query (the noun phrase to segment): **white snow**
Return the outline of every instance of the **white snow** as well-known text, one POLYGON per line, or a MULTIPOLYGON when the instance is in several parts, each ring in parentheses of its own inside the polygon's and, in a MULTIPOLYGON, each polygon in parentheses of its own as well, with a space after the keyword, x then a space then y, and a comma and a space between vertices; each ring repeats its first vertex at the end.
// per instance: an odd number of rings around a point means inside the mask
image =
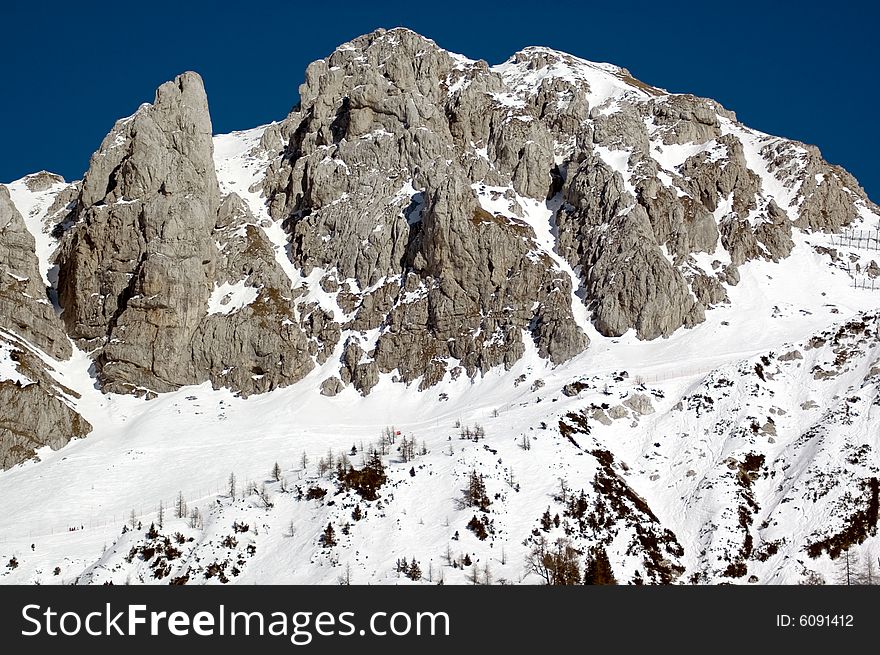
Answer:
POLYGON ((22 216, 29 231, 34 238, 41 276, 45 285, 50 286, 51 256, 57 245, 56 239, 51 236, 51 227, 47 230, 44 226, 44 219, 47 211, 54 201, 58 193, 69 185, 63 181, 55 184, 45 191, 33 192, 28 189, 26 182, 26 177, 6 184, 13 202, 22 216))
POLYGON ((246 280, 241 280, 235 283, 226 282, 214 288, 208 301, 208 314, 221 314, 228 315, 236 312, 255 301, 259 293, 259 289, 246 284, 246 280))
MULTIPOLYGON (((589 89, 586 95, 590 107, 600 107, 610 100, 614 100, 627 96, 642 98, 648 97, 648 93, 642 89, 628 83, 625 78, 623 69, 609 64, 592 62, 547 48, 531 47, 521 51, 525 55, 545 55, 550 64, 532 69, 527 61, 517 63, 514 56, 503 63, 491 67, 491 70, 501 74, 508 86, 512 87, 517 95, 536 94, 542 82, 546 79, 558 78, 576 84, 585 82, 589 89)), ((610 114, 613 110, 610 104, 606 110, 610 114)))
POLYGON ((8 381, 25 386, 34 382, 22 374, 17 365, 11 356, 13 348, 10 343, 0 338, 0 382, 4 381, 8 381))

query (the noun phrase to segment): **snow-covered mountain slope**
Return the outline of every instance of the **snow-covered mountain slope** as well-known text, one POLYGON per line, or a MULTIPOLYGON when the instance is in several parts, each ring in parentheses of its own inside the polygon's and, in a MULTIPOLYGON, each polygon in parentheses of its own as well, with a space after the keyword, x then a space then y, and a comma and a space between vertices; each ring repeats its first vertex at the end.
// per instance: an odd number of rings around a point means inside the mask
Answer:
POLYGON ((365 399, 349 389, 333 399, 318 395, 313 381, 246 400, 201 386, 166 394, 150 402, 117 396, 85 413, 98 427, 95 434, 2 474, 2 492, 31 499, 7 508, 1 545, 4 563, 15 557, 17 568, 3 570, 3 582, 166 582, 183 576, 190 582, 288 582, 333 583, 347 572, 355 583, 399 582, 396 560, 416 558, 425 576, 463 584, 474 571, 447 564, 446 553, 488 566, 494 581, 540 582, 523 564, 537 532, 551 541, 566 534, 582 553, 599 544, 608 552, 618 581, 659 581, 792 583, 811 570, 832 578, 831 554, 840 542, 871 553, 875 547, 877 457, 877 383, 880 367, 877 315, 861 314, 804 340, 694 375, 702 359, 639 375, 636 369, 582 374, 586 361, 550 371, 534 353, 508 374, 492 373, 474 384, 462 380, 422 393, 388 382, 365 399), (320 475, 321 459, 348 457, 357 467, 371 447, 379 448, 385 427, 401 432, 382 458, 388 479, 373 501, 339 488, 335 467, 320 475), (483 476, 488 498, 489 537, 482 541, 465 526, 483 511, 460 504, 472 470, 483 476), (201 522, 175 518, 178 492, 183 494, 189 513, 198 508, 201 522), (178 555, 143 557, 167 536, 178 555), (157 520, 160 502, 164 507, 162 538, 144 535, 157 520), (328 523, 334 526, 337 545, 324 548, 319 540, 328 523), (236 476, 237 499, 228 497, 229 474, 236 476), (544 533, 540 518, 548 509, 553 523, 544 533), (268 504, 246 486, 265 487, 268 504), (416 442, 411 457, 400 446, 409 438, 416 442), (270 472, 277 461, 284 482, 274 481, 270 472), (133 511, 141 529, 126 529, 133 511))
POLYGON ((309 67, 298 108, 278 123, 203 140, 208 108, 197 75, 182 76, 108 134, 82 184, 42 173, 7 185, 12 202, 34 240, 35 263, 64 344, 53 356, 3 316, 0 381, 10 393, 30 381, 21 359, 39 363, 44 386, 92 429, 73 441, 27 438, 36 456, 0 473, 0 583, 337 583, 399 583, 420 577, 421 582, 544 582, 533 553, 548 549, 584 567, 605 557, 621 583, 793 583, 820 575, 831 582, 840 552, 877 556, 878 454, 877 406, 880 213, 848 173, 823 161, 815 148, 751 130, 714 101, 674 94, 637 81, 624 69, 530 47, 496 67, 455 55, 404 29, 362 36, 309 67), (145 331, 160 316, 168 335, 145 331), (195 133, 182 147, 174 134, 195 133))

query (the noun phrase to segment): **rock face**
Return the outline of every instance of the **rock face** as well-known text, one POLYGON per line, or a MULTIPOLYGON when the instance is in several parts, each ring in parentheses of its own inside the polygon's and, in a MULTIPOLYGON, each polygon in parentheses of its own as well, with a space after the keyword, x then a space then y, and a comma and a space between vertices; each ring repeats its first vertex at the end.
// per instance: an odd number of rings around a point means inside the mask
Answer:
POLYGON ((193 337, 205 313, 216 268, 216 249, 210 239, 220 197, 213 165, 211 123, 201 78, 189 72, 158 88, 154 105, 143 105, 132 117, 119 121, 92 158, 80 192, 75 220, 78 224, 60 258, 59 295, 65 322, 72 337, 88 347, 102 347, 97 360, 99 376, 106 391, 127 392, 143 389, 160 392, 203 381, 190 350, 193 337))
POLYGON ((210 116, 201 78, 189 72, 158 88, 154 104, 142 106, 132 117, 119 121, 93 157, 75 206, 74 227, 59 257, 59 294, 68 330, 85 348, 99 348, 96 364, 104 391, 146 393, 167 391, 208 380, 244 393, 263 391, 298 380, 313 365, 307 356, 305 338, 295 321, 289 282, 274 259, 274 251, 240 199, 231 195, 221 202, 214 165, 210 116), (238 282, 257 291, 252 303, 244 307, 209 309, 209 300, 220 286, 238 282))
POLYGON ((79 395, 56 382, 40 357, 33 353, 28 345, 14 338, 0 337, 0 361, 4 360, 4 369, 12 368, 16 370, 15 379, 0 379, 0 470, 4 470, 34 457, 37 449, 46 446, 56 450, 67 444, 71 439, 85 436, 92 431, 92 426, 72 406, 79 395))
POLYGON ((63 325, 50 301, 40 273, 34 239, 12 201, 6 187, 0 184, 0 327, 0 363, 7 374, 0 375, 0 469, 5 469, 34 456, 36 449, 47 445, 56 450, 72 439, 91 432, 91 427, 69 404, 72 391, 61 388, 50 375, 43 360, 32 352, 36 347, 58 360, 69 359, 72 349, 63 325))
MULTIPOLYGON (((870 202, 852 178, 821 160, 815 149, 751 132, 716 102, 688 95, 672 95, 637 81, 623 68, 588 62, 543 48, 528 48, 496 67, 448 53, 429 40, 405 29, 363 35, 309 66, 297 109, 263 135, 263 147, 273 159, 262 186, 273 218, 287 222, 292 260, 307 276, 316 270, 342 310, 330 317, 360 345, 359 361, 347 347, 340 375, 342 383, 355 382, 358 365, 369 383, 380 373, 397 371, 405 382, 420 378, 424 388, 452 372, 447 362, 457 360, 469 376, 518 360, 524 352, 522 333, 534 341, 541 355, 559 363, 582 351, 589 341, 573 318, 571 286, 580 286, 595 327, 605 336, 618 336, 633 328, 641 339, 653 339, 702 322, 708 308, 727 301, 726 287, 739 281, 738 266, 754 258, 777 260, 791 253, 793 228, 835 230, 852 222, 870 202), (578 271, 573 280, 563 263, 578 271)), ((340 333, 332 332, 322 346, 325 352, 336 346, 340 333)))
MULTIPOLYGON (((94 354, 99 382, 104 391, 152 394, 206 381, 250 395, 297 382, 316 365, 333 364, 319 388, 333 396, 349 385, 368 394, 385 373, 424 389, 447 377, 477 376, 495 367, 509 368, 531 350, 557 365, 587 349, 586 319, 604 336, 617 336, 633 329, 640 339, 661 338, 704 321, 706 310, 728 300, 727 288, 739 282, 739 267, 753 259, 782 260, 794 248, 793 230, 838 230, 877 210, 850 175, 824 162, 815 148, 750 131, 715 101, 672 93, 638 82, 624 68, 588 62, 544 48, 527 48, 496 67, 454 55, 409 30, 398 29, 361 36, 308 67, 298 105, 285 120, 267 127, 254 154, 267 168, 247 188, 218 184, 206 93, 198 74, 186 73, 159 88, 155 101, 115 125, 98 150, 82 183, 65 188, 49 213, 58 239, 58 294, 67 333, 94 354)), ((68 352, 49 302, 33 301, 17 332, 59 358, 68 352)), ((38 276, 11 251, 32 251, 19 217, 0 237, 16 276, 9 293, 43 298, 38 276)), ((43 173, 28 178, 33 192, 59 185, 59 178, 43 173)))
POLYGON ((216 274, 207 314, 200 324, 193 342, 192 353, 197 366, 208 372, 208 377, 215 387, 227 387, 247 394, 264 392, 299 380, 313 367, 306 338, 298 324, 289 279, 276 260, 274 248, 245 204, 237 194, 231 193, 220 203, 213 238, 219 245, 216 274), (226 294, 236 287, 253 296, 249 303, 223 303, 226 294))
POLYGON ((13 204, 6 186, 0 185, 0 326, 40 348, 57 359, 67 359, 71 353, 71 347, 63 326, 48 298, 47 290, 41 278, 38 259, 35 253, 35 240, 27 228, 21 215, 13 204))
MULTIPOLYGON (((537 243, 535 229, 511 211, 487 211, 475 185, 513 185, 525 195, 545 198, 550 189, 553 163, 548 134, 543 127, 505 123, 490 94, 503 92, 503 81, 484 66, 455 57, 409 31, 367 35, 308 67, 299 108, 263 140, 268 143, 279 136, 287 141, 283 156, 272 165, 264 187, 274 217, 289 222, 292 258, 307 276, 317 267, 336 289, 338 303, 346 312, 340 328, 354 333, 345 349, 341 379, 366 393, 381 373, 397 372, 403 381, 419 380, 423 389, 451 372, 450 359, 472 376, 496 366, 509 367, 525 353, 524 334, 535 343, 540 354, 559 364, 583 350, 589 342, 572 317, 570 279, 537 243), (475 142, 488 149, 497 166, 478 156, 475 142)), ((337 389, 330 382, 325 392, 337 389)))

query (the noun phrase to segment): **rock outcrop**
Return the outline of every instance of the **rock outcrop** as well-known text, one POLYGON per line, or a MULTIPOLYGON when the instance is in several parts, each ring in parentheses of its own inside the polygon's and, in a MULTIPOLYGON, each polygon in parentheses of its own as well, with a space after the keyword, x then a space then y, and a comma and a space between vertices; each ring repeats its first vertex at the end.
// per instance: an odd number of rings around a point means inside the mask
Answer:
POLYGON ((35 240, 27 228, 21 215, 12 202, 7 188, 0 184, 0 328, 29 342, 57 359, 67 359, 71 353, 71 347, 63 326, 50 302, 46 287, 41 277, 38 260, 35 251, 35 240))
POLYGON ((91 160, 78 200, 75 229, 59 260, 59 296, 70 335, 86 347, 102 348, 96 362, 104 390, 116 392, 167 391, 203 380, 192 355, 192 339, 205 313, 215 273, 217 253, 211 237, 219 202, 219 192, 212 157, 212 135, 206 95, 200 77, 189 72, 158 88, 154 104, 142 106, 132 117, 118 121, 91 160))
MULTIPOLYGON (((668 93, 635 80, 624 68, 588 62, 543 48, 528 48, 497 67, 448 53, 429 40, 407 30, 398 29, 361 36, 308 67, 298 105, 286 120, 267 129, 262 144, 275 155, 279 141, 285 148, 272 162, 262 186, 272 215, 289 226, 292 260, 307 275, 318 268, 347 315, 333 317, 343 331, 371 334, 361 362, 429 386, 447 373, 446 359, 458 359, 470 375, 521 357, 520 332, 531 334, 543 356, 560 363, 586 348, 587 340, 572 318, 570 286, 579 284, 598 332, 614 337, 634 328, 641 339, 657 338, 704 321, 706 309, 728 301, 726 288, 739 280, 737 267, 754 258, 778 260, 790 254, 792 226, 833 231, 850 222, 870 203, 852 178, 825 163, 814 149, 752 132, 738 123, 734 114, 710 99, 668 93), (535 206, 545 208, 556 234, 551 246, 536 244, 535 206), (578 272, 578 279, 560 273, 556 253, 578 272), (497 212, 497 196, 509 201, 510 211, 497 212), (700 253, 716 257, 711 268, 699 263, 700 253), (461 220, 489 208, 490 219, 461 220), (505 266, 526 256, 535 265, 505 266), (486 338, 507 354, 494 353, 486 338), (499 320, 498 307, 511 308, 499 320)), ((324 351, 339 342, 335 332, 324 351)))
POLYGON ((79 396, 76 392, 58 383, 52 375, 53 371, 33 350, 29 344, 11 335, 0 335, 0 365, 5 373, 0 378, 0 470, 4 470, 34 457, 38 449, 47 446, 56 450, 67 444, 70 440, 84 436, 92 431, 92 425, 75 410, 74 405, 79 396))
POLYGON ((292 383, 302 378, 313 366, 306 338, 298 324, 290 281, 277 261, 274 248, 246 205, 237 194, 231 193, 224 198, 219 208, 213 238, 220 246, 213 289, 207 313, 196 331, 192 347, 193 357, 197 367, 208 372, 208 377, 215 387, 227 387, 246 394, 263 392, 292 383), (236 294, 235 289, 246 295, 248 302, 237 302, 230 297, 236 294))
POLYGON ((312 367, 305 338, 296 321, 289 281, 275 260, 274 250, 240 198, 231 195, 221 201, 213 159, 212 133, 206 94, 200 77, 188 72, 158 88, 154 104, 142 106, 133 116, 118 122, 93 157, 75 205, 74 226, 59 256, 59 295, 68 331, 84 347, 97 349, 96 365, 103 390, 112 392, 157 393, 208 380, 246 394, 264 391, 297 381, 312 367), (229 309, 209 307, 209 300, 225 285, 240 283, 255 292, 251 303, 229 309))
POLYGON ((0 469, 6 469, 33 456, 39 447, 49 446, 56 450, 73 438, 83 436, 91 431, 91 426, 72 407, 69 399, 75 394, 70 389, 64 389, 54 380, 42 359, 33 352, 35 348, 58 360, 68 359, 71 354, 70 342, 50 300, 40 273, 34 238, 27 228, 21 215, 12 202, 7 188, 0 184, 0 366, 4 372, 0 376, 0 469))
MULTIPOLYGON (((598 332, 615 337, 633 329, 641 339, 661 338, 704 321, 707 309, 729 301, 727 289, 739 281, 739 267, 754 259, 783 260, 794 248, 793 230, 838 230, 877 210, 849 174, 824 162, 816 149, 749 130, 713 100, 651 88, 620 67, 588 62, 544 48, 527 48, 496 67, 452 54, 409 30, 395 29, 361 36, 308 67, 297 106, 285 120, 267 127, 253 155, 269 164, 254 186, 221 195, 215 168, 207 98, 199 75, 189 72, 160 87, 154 103, 119 121, 96 152, 83 182, 59 193, 51 213, 52 234, 62 239, 57 286, 67 332, 95 355, 99 382, 105 391, 152 394, 206 381, 249 395, 297 382, 316 365, 334 364, 320 391, 333 396, 349 385, 368 394, 384 375, 424 388, 462 373, 471 377, 514 364, 531 348, 555 365, 566 361, 588 348, 580 301, 598 332), (274 221, 282 223, 289 241, 282 243, 274 221)), ((27 318, 21 334, 56 356, 64 356, 66 341, 51 333, 52 311, 42 320, 27 318)), ((38 190, 58 184, 58 179, 42 172, 27 183, 38 190)))

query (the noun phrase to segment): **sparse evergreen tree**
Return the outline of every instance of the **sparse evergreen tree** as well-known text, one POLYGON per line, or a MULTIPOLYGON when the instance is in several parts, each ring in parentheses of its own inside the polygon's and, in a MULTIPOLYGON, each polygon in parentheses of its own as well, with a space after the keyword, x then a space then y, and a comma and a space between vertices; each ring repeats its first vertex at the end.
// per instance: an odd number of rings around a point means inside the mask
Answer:
POLYGON ((483 476, 472 469, 468 479, 468 487, 463 490, 463 495, 462 504, 467 507, 478 507, 480 511, 487 512, 491 502, 487 495, 483 476))
POLYGON ((409 567, 408 573, 407 574, 410 579, 414 581, 419 581, 422 577, 422 573, 419 565, 417 561, 413 558, 409 567))
POLYGON ((303 451, 300 458, 300 466, 303 472, 307 469, 307 464, 308 466, 309 459, 305 450, 303 450, 303 451))
POLYGON ((164 506, 162 501, 160 501, 158 509, 158 525, 161 530, 164 526, 164 506))
POLYGON ((277 482, 281 481, 282 474, 282 470, 278 462, 276 462, 273 467, 271 474, 273 480, 277 482))
POLYGON ((541 529, 544 533, 549 532, 552 526, 552 520, 549 511, 549 507, 545 511, 540 520, 541 529))
POLYGON ((805 570, 804 574, 804 578, 799 581, 798 585, 813 586, 824 585, 825 581, 824 577, 816 571, 805 570))
POLYGON ((320 538, 320 541, 322 545, 329 548, 335 546, 337 543, 335 536, 335 531, 331 523, 328 523, 320 538))
POLYGON ((594 548, 590 556, 587 560, 584 576, 584 584, 591 585, 616 585, 617 583, 607 554, 604 548, 600 546, 594 548))

